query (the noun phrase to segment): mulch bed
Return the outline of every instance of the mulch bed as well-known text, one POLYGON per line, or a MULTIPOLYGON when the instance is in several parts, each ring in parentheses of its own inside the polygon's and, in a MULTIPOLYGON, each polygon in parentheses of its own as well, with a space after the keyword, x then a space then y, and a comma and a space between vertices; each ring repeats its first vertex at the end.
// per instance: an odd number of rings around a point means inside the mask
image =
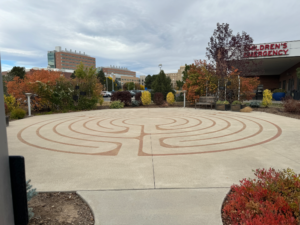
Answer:
POLYGON ((29 208, 33 208, 34 216, 29 222, 28 225, 90 225, 94 225, 94 218, 91 210, 89 207, 76 193, 72 192, 67 193, 63 192, 56 192, 54 193, 39 193, 29 201, 28 206, 29 208))
POLYGON ((223 210, 224 206, 228 203, 229 199, 229 197, 228 197, 232 192, 232 190, 230 190, 228 194, 226 196, 223 202, 221 209, 221 213, 222 221, 224 225, 231 225, 232 223, 230 217, 228 216, 224 213, 223 214, 223 210))
POLYGON ((299 119, 300 119, 300 114, 297 114, 285 112, 283 107, 271 107, 269 108, 253 108, 253 111, 257 111, 269 113, 278 115, 292 118, 299 119))

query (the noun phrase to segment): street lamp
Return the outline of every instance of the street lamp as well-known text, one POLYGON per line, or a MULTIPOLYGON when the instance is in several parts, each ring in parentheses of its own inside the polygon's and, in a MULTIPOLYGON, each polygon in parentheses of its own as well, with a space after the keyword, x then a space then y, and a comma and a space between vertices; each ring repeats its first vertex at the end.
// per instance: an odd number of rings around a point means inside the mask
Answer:
POLYGON ((160 68, 160 72, 161 70, 162 64, 159 64, 158 67, 160 68))
POLYGON ((30 98, 32 95, 32 93, 25 93, 26 97, 27 95, 28 109, 28 116, 31 116, 31 107, 30 98))

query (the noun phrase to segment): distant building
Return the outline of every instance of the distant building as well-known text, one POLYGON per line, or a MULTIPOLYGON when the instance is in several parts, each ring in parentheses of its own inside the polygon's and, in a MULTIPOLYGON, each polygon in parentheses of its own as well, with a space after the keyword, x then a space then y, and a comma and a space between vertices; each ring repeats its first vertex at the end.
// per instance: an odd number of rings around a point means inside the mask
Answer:
POLYGON ((76 70, 78 64, 79 65, 81 61, 86 67, 91 67, 92 65, 95 69, 96 67, 96 62, 95 58, 85 54, 85 52, 81 53, 80 51, 78 52, 70 50, 66 50, 68 49, 62 50, 60 46, 56 46, 54 51, 48 51, 48 68, 66 69, 71 70, 76 70))
POLYGON ((97 67, 97 72, 101 70, 103 71, 106 76, 115 75, 117 79, 118 78, 121 78, 121 76, 136 77, 136 72, 128 70, 127 68, 123 67, 113 66, 109 66, 111 67, 97 67))
POLYGON ((178 80, 182 81, 182 76, 183 76, 182 72, 184 71, 185 67, 186 66, 180 66, 180 67, 177 72, 178 73, 165 73, 167 77, 170 77, 173 88, 177 87, 176 82, 178 80))
POLYGON ((140 75, 139 79, 140 85, 146 86, 145 85, 145 81, 146 75, 140 75))

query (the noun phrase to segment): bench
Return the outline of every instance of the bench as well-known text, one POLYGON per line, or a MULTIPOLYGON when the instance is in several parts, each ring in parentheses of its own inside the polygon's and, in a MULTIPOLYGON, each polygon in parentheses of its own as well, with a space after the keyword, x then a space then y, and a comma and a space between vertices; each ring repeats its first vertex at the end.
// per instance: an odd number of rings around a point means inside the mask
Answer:
POLYGON ((211 110, 212 109, 212 105, 215 105, 216 99, 216 97, 214 96, 202 96, 198 99, 195 99, 195 108, 196 110, 196 106, 199 105, 199 106, 202 105, 207 105, 205 106, 209 105, 211 106, 211 110))

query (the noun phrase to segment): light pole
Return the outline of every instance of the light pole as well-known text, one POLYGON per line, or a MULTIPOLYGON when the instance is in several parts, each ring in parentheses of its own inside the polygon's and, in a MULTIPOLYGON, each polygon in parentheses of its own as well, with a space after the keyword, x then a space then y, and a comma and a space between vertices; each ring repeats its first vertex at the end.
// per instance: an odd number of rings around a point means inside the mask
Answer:
POLYGON ((31 105, 30 98, 32 95, 32 93, 25 93, 26 97, 27 95, 28 109, 28 116, 31 116, 31 105))
POLYGON ((160 68, 160 72, 161 70, 162 64, 159 64, 158 67, 160 68))
POLYGON ((186 90, 183 91, 184 95, 184 107, 185 109, 186 101, 186 90))
POLYGON ((111 73, 112 81, 112 91, 114 91, 114 87, 113 76, 115 74, 111 73))

